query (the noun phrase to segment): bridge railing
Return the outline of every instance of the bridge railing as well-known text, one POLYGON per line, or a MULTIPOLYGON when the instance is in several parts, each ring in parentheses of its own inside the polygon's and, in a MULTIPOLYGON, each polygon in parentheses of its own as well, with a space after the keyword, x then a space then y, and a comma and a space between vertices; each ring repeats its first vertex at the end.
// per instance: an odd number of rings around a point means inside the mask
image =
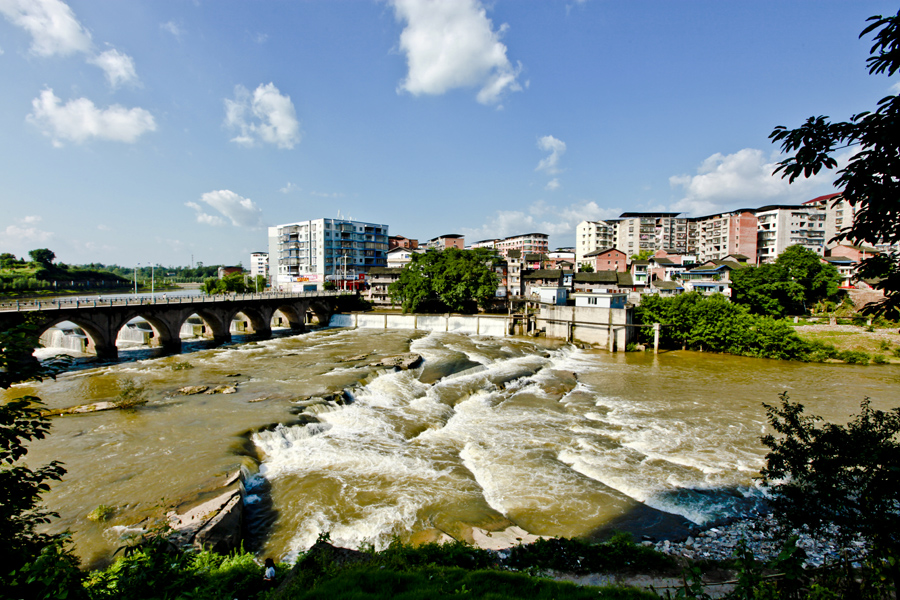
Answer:
POLYGON ((207 295, 179 295, 127 296, 100 298, 55 298, 0 301, 0 312, 56 310, 63 309, 77 309, 93 307, 155 305, 201 304, 251 300, 294 299, 330 297, 353 294, 354 292, 337 290, 331 291, 243 293, 207 295))

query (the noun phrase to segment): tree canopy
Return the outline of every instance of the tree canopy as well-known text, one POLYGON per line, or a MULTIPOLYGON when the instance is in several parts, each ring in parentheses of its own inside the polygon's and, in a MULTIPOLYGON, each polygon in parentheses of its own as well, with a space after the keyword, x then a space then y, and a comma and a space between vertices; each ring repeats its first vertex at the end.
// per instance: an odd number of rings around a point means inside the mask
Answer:
POLYGON ((55 253, 46 248, 41 248, 39 249, 30 250, 29 255, 34 262, 45 266, 50 266, 56 257, 55 253))
POLYGON ((856 534, 862 535, 884 549, 895 548, 900 541, 900 490, 895 477, 900 469, 900 408, 883 411, 871 409, 868 399, 863 401, 860 413, 844 426, 823 422, 820 417, 804 414, 804 405, 791 402, 785 393, 781 395, 781 407, 764 404, 770 424, 776 435, 766 435, 761 440, 770 450, 766 457, 767 465, 761 472, 766 483, 770 484, 775 514, 786 526, 821 531, 829 525, 837 525, 844 542, 856 534))
POLYGON ((492 250, 483 248, 468 250, 450 249, 440 251, 429 251, 423 254, 413 254, 410 262, 403 268, 399 279, 390 286, 389 291, 393 300, 401 304, 404 312, 440 312, 444 311, 461 312, 474 312, 476 305, 483 308, 495 297, 498 281, 492 267, 498 259, 492 250))
MULTIPOLYGON (((804 124, 794 130, 778 125, 769 136, 775 142, 781 142, 781 150, 792 155, 780 162, 775 171, 792 182, 801 176, 808 177, 822 170, 839 167, 834 153, 848 147, 859 147, 846 166, 838 170, 834 186, 841 191, 841 197, 855 209, 853 224, 837 233, 836 240, 846 240, 856 244, 900 244, 900 97, 893 95, 880 99, 874 111, 865 111, 851 116, 849 121, 832 122, 828 116, 809 117, 804 124)), ((875 33, 867 62, 869 73, 893 75, 900 67, 900 10, 896 15, 885 17, 879 15, 868 18, 870 24, 861 32, 860 37, 875 33)), ((895 315, 900 312, 900 253, 895 251, 886 255, 877 255, 863 261, 859 273, 862 277, 878 279, 875 287, 885 292, 885 299, 871 309, 895 315)))
POLYGON ((822 262, 816 253, 799 245, 788 247, 777 259, 775 263, 734 270, 731 274, 733 301, 745 305, 754 313, 779 317, 790 315, 805 314, 812 305, 819 301, 834 298, 839 292, 841 276, 834 266, 822 262))

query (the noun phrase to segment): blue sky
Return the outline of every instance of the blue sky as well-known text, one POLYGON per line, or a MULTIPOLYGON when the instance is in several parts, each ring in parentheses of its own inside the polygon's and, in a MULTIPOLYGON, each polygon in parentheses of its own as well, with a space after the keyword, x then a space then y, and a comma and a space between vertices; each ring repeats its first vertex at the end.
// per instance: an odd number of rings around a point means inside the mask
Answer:
POLYGON ((831 173, 790 186, 769 174, 779 154, 767 137, 775 125, 797 126, 811 114, 843 119, 898 91, 898 77, 869 76, 864 66, 871 42, 857 37, 871 14, 896 14, 897 3, 874 1, 609 1, 445 0, 316 1, 0 0, 0 249, 23 257, 31 248, 50 247, 62 262, 172 265, 249 263, 249 252, 266 249, 266 226, 312 218, 344 216, 389 225, 391 233, 424 240, 445 233, 463 233, 469 241, 535 231, 550 233, 552 247, 572 244, 578 221, 615 217, 623 211, 666 210, 698 215, 745 206, 800 202, 831 191, 831 173))

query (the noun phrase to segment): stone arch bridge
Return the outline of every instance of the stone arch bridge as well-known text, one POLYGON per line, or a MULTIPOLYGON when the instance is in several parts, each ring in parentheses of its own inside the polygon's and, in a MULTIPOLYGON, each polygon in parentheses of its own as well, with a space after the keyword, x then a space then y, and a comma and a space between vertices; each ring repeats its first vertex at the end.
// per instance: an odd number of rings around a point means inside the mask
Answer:
POLYGON ((247 332, 264 336, 271 335, 271 322, 276 313, 280 313, 292 330, 304 332, 308 313, 312 313, 319 323, 327 324, 335 311, 338 297, 348 292, 324 291, 320 292, 243 294, 230 294, 211 296, 131 297, 92 299, 59 299, 7 302, 0 304, 0 328, 6 329, 27 321, 37 325, 40 334, 62 322, 72 322, 84 331, 88 339, 87 348, 101 359, 114 360, 119 356, 116 342, 119 332, 129 321, 139 317, 147 321, 153 329, 151 344, 176 354, 181 348, 180 327, 190 316, 197 315, 203 320, 209 337, 218 342, 227 342, 231 339, 230 326, 236 315, 243 314, 247 322, 247 332))

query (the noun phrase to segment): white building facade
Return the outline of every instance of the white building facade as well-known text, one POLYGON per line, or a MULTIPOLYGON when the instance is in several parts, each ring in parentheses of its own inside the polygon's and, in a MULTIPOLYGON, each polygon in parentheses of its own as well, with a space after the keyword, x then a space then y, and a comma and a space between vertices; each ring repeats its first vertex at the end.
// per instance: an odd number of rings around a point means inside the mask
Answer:
POLYGON ((756 210, 757 223, 757 263, 774 262, 779 254, 789 247, 795 245, 800 245, 815 252, 820 256, 824 256, 825 242, 826 210, 821 205, 808 204, 799 206, 785 205, 774 205, 762 207, 756 210))
POLYGON ((374 267, 387 267, 386 256, 388 249, 388 225, 324 218, 280 225, 268 228, 271 285, 275 290, 290 291, 308 291, 321 289, 326 281, 345 282, 359 282, 364 280, 367 272, 374 267))
POLYGON ((615 247, 616 235, 616 221, 581 221, 576 228, 576 237, 575 260, 576 265, 580 265, 584 259, 585 255, 600 249, 615 247))
POLYGON ((269 253, 265 252, 252 252, 250 258, 250 275, 252 279, 260 275, 268 278, 269 273, 268 264, 269 253))

